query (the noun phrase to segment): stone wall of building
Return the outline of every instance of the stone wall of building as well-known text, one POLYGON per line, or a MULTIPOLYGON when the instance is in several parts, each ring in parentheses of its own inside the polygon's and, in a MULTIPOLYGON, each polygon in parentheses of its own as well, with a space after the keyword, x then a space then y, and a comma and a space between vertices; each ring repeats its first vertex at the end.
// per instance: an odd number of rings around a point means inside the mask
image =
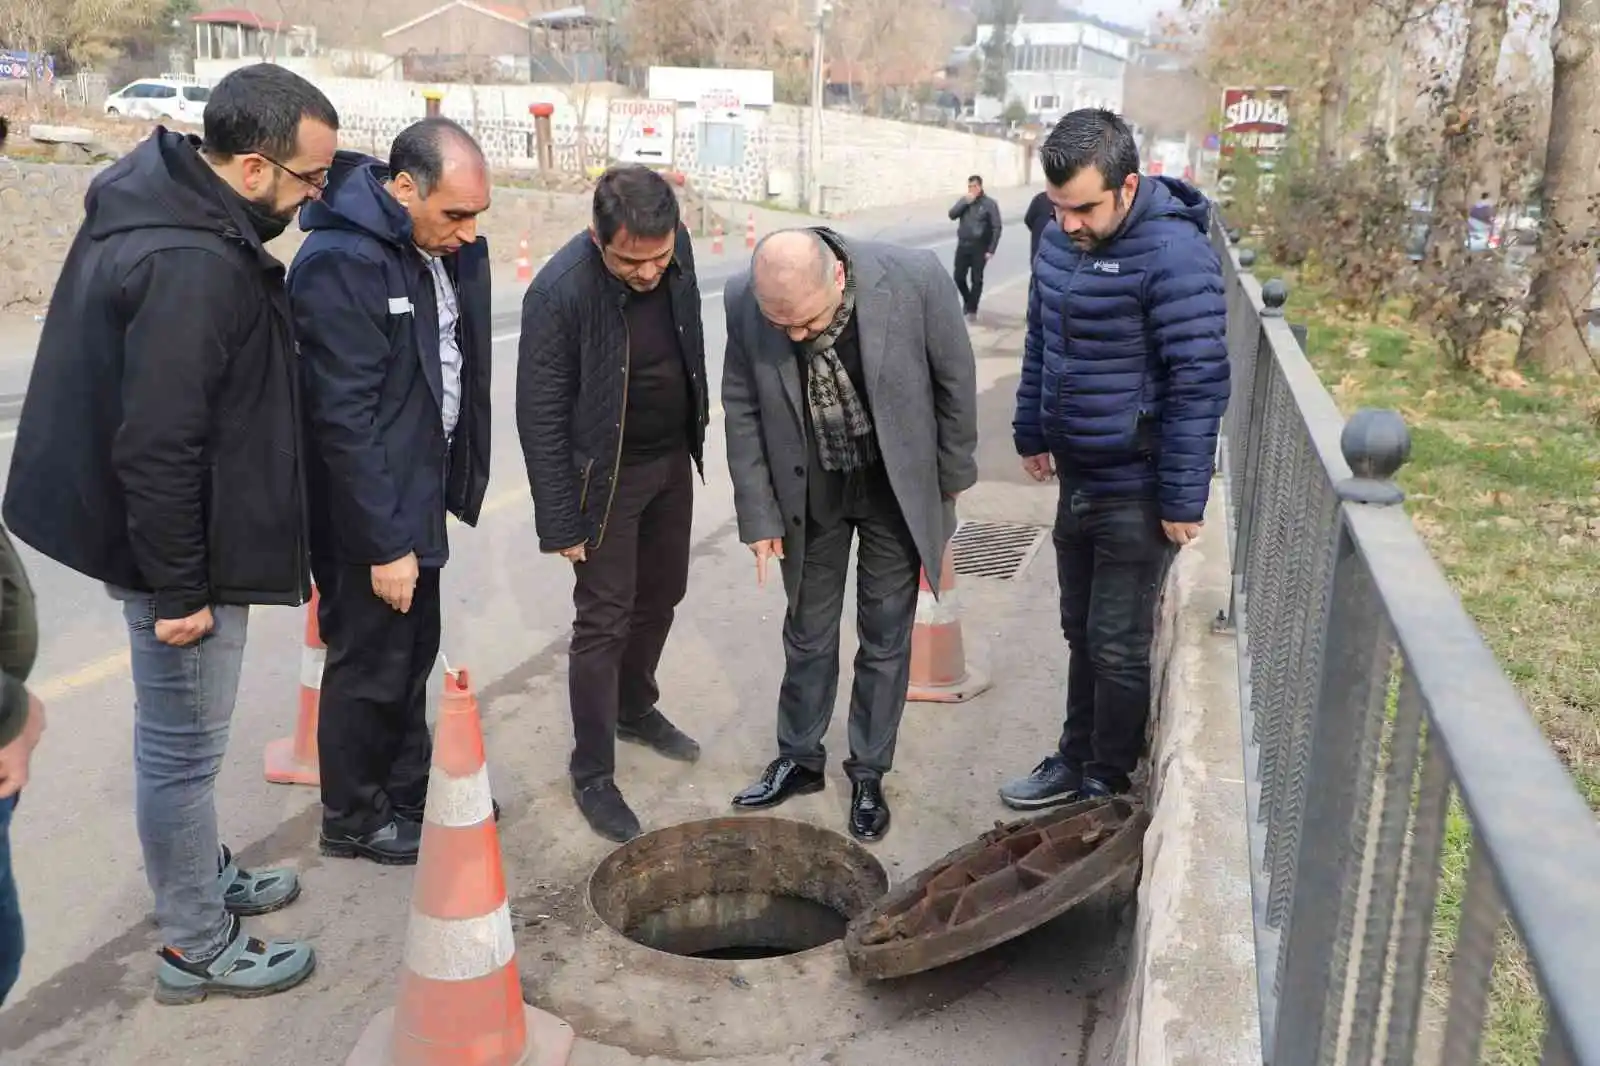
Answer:
MULTIPOLYGON (((5 230, 0 241, 0 309, 39 309, 47 303, 71 242, 83 218, 83 201, 90 182, 102 167, 55 164, 17 163, 0 157, 0 216, 5 230)), ((491 209, 480 219, 480 232, 488 239, 499 278, 510 280, 520 240, 528 239, 530 257, 535 263, 588 224, 591 200, 588 194, 502 187, 495 188, 491 209)), ((268 248, 285 263, 291 260, 304 235, 294 226, 268 248)))

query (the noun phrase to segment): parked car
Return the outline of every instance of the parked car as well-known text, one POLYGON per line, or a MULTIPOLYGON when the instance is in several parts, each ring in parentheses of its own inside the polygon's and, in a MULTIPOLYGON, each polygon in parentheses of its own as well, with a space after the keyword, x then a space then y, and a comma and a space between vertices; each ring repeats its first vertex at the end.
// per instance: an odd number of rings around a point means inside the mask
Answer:
POLYGON ((105 114, 113 116, 125 115, 134 118, 164 120, 194 124, 201 124, 210 92, 207 86, 164 79, 139 79, 109 95, 105 102, 105 114))

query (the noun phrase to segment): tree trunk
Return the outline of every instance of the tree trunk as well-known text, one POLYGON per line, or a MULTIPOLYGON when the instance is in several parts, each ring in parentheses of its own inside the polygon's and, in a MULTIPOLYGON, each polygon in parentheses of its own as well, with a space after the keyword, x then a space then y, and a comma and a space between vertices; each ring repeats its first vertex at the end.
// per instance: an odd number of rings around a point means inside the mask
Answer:
POLYGON ((1497 97, 1495 76, 1507 27, 1507 5, 1505 0, 1471 0, 1469 24, 1462 65, 1453 100, 1446 114, 1440 179, 1436 187, 1433 208, 1434 224, 1429 236, 1429 261, 1448 269, 1466 256, 1467 215, 1475 194, 1485 189, 1482 145, 1485 137, 1492 135, 1497 97))
POLYGON ((1550 371, 1595 370, 1594 354, 1589 349, 1586 337, 1587 310, 1595 280, 1596 260, 1591 241, 1597 227, 1596 196, 1600 166, 1600 138, 1592 132, 1600 122, 1600 0, 1562 0, 1551 40, 1554 63, 1552 114, 1543 185, 1543 212, 1528 320, 1520 344, 1517 363, 1550 371))

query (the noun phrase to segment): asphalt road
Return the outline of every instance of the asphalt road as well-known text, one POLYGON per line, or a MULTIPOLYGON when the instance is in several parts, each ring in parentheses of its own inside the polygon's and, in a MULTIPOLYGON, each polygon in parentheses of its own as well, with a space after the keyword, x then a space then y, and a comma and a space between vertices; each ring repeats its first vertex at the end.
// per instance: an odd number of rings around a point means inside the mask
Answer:
MULTIPOLYGON (((22 547, 40 604, 43 643, 31 686, 48 708, 50 727, 35 758, 34 777, 11 832, 29 934, 21 982, 0 1019, 0 1062, 127 1064, 191 1059, 158 1051, 224 1024, 279 1032, 295 1018, 354 1012, 364 1018, 387 1001, 393 970, 294 1003, 224 1006, 150 1013, 148 991, 156 939, 133 819, 131 704, 126 638, 119 613, 98 585, 22 547)), ((544 673, 561 683, 560 657, 534 655, 541 649, 563 649, 570 619, 570 566, 558 558, 538 554, 513 412, 518 318, 515 288, 496 289, 493 475, 481 522, 475 530, 452 524, 452 560, 444 574, 445 653, 453 666, 469 666, 480 691, 512 677, 531 685, 544 673)), ((226 766, 217 785, 218 804, 227 839, 250 860, 279 859, 308 847, 315 792, 265 784, 260 766, 264 744, 293 730, 304 617, 302 609, 258 608, 252 614, 249 645, 226 766)), ((706 484, 696 490, 695 550, 731 538, 732 507, 718 406, 707 448, 706 484)), ((747 261, 741 248, 718 259, 705 255, 700 268, 710 380, 719 382, 724 343, 723 286, 747 261)), ((0 349, 0 472, 7 468, 32 352, 0 349)), ((933 248, 947 263, 953 251, 953 225, 942 218, 867 232, 841 223, 844 232, 933 248)), ((401 922, 339 934, 298 906, 268 920, 273 936, 314 928, 325 953, 350 936, 402 937, 401 922)), ((990 290, 1024 283, 1027 242, 1017 211, 988 274, 990 290)), ((219 1039, 215 1055, 194 1044, 194 1061, 216 1066, 259 1061, 247 1049, 219 1039)), ((738 561, 708 579, 755 594, 752 575, 738 561)), ((363 871, 317 889, 353 897, 366 890, 363 871)), ((761 594, 781 611, 781 592, 770 586, 761 594)), ((737 685, 742 668, 737 662, 720 665, 737 685)), ((566 742, 559 722, 550 744, 566 742)))

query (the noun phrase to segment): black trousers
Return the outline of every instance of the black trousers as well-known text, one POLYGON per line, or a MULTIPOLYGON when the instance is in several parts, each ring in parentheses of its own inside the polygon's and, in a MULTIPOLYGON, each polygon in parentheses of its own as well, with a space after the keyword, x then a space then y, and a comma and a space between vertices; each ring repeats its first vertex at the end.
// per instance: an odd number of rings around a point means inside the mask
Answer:
POLYGON ((1094 499, 1063 483, 1053 536, 1057 560, 1062 631, 1070 647, 1066 719, 1058 748, 1069 765, 1119 791, 1126 790, 1143 751, 1151 697, 1151 652, 1159 594, 1177 549, 1163 534, 1157 502, 1151 499, 1094 499))
POLYGON ((439 652, 441 635, 440 569, 421 568, 410 610, 402 615, 372 591, 370 566, 326 563, 313 567, 320 595, 318 621, 327 651, 321 686, 318 737, 325 833, 361 835, 378 829, 396 816, 420 819, 425 804, 432 749, 426 718, 428 681, 439 652))
POLYGON ((880 467, 841 486, 837 501, 821 508, 814 494, 808 522, 800 586, 785 619, 782 634, 786 667, 779 697, 777 736, 779 755, 820 773, 827 763, 823 739, 829 727, 838 689, 840 630, 852 540, 857 542, 857 649, 849 711, 849 756, 843 766, 851 780, 879 778, 891 769, 909 682, 911 647, 919 585, 920 562, 914 542, 885 475, 880 467))
POLYGON ((979 246, 958 245, 955 253, 953 274, 957 289, 962 298, 965 314, 977 314, 984 284, 984 273, 987 265, 986 248, 979 246))
POLYGON ((659 695, 655 674, 679 603, 686 592, 694 496, 692 465, 687 451, 621 466, 601 545, 575 566, 574 604, 575 616, 567 677, 575 743, 568 769, 579 787, 611 778, 614 773, 617 722, 634 721, 655 708, 659 695))

